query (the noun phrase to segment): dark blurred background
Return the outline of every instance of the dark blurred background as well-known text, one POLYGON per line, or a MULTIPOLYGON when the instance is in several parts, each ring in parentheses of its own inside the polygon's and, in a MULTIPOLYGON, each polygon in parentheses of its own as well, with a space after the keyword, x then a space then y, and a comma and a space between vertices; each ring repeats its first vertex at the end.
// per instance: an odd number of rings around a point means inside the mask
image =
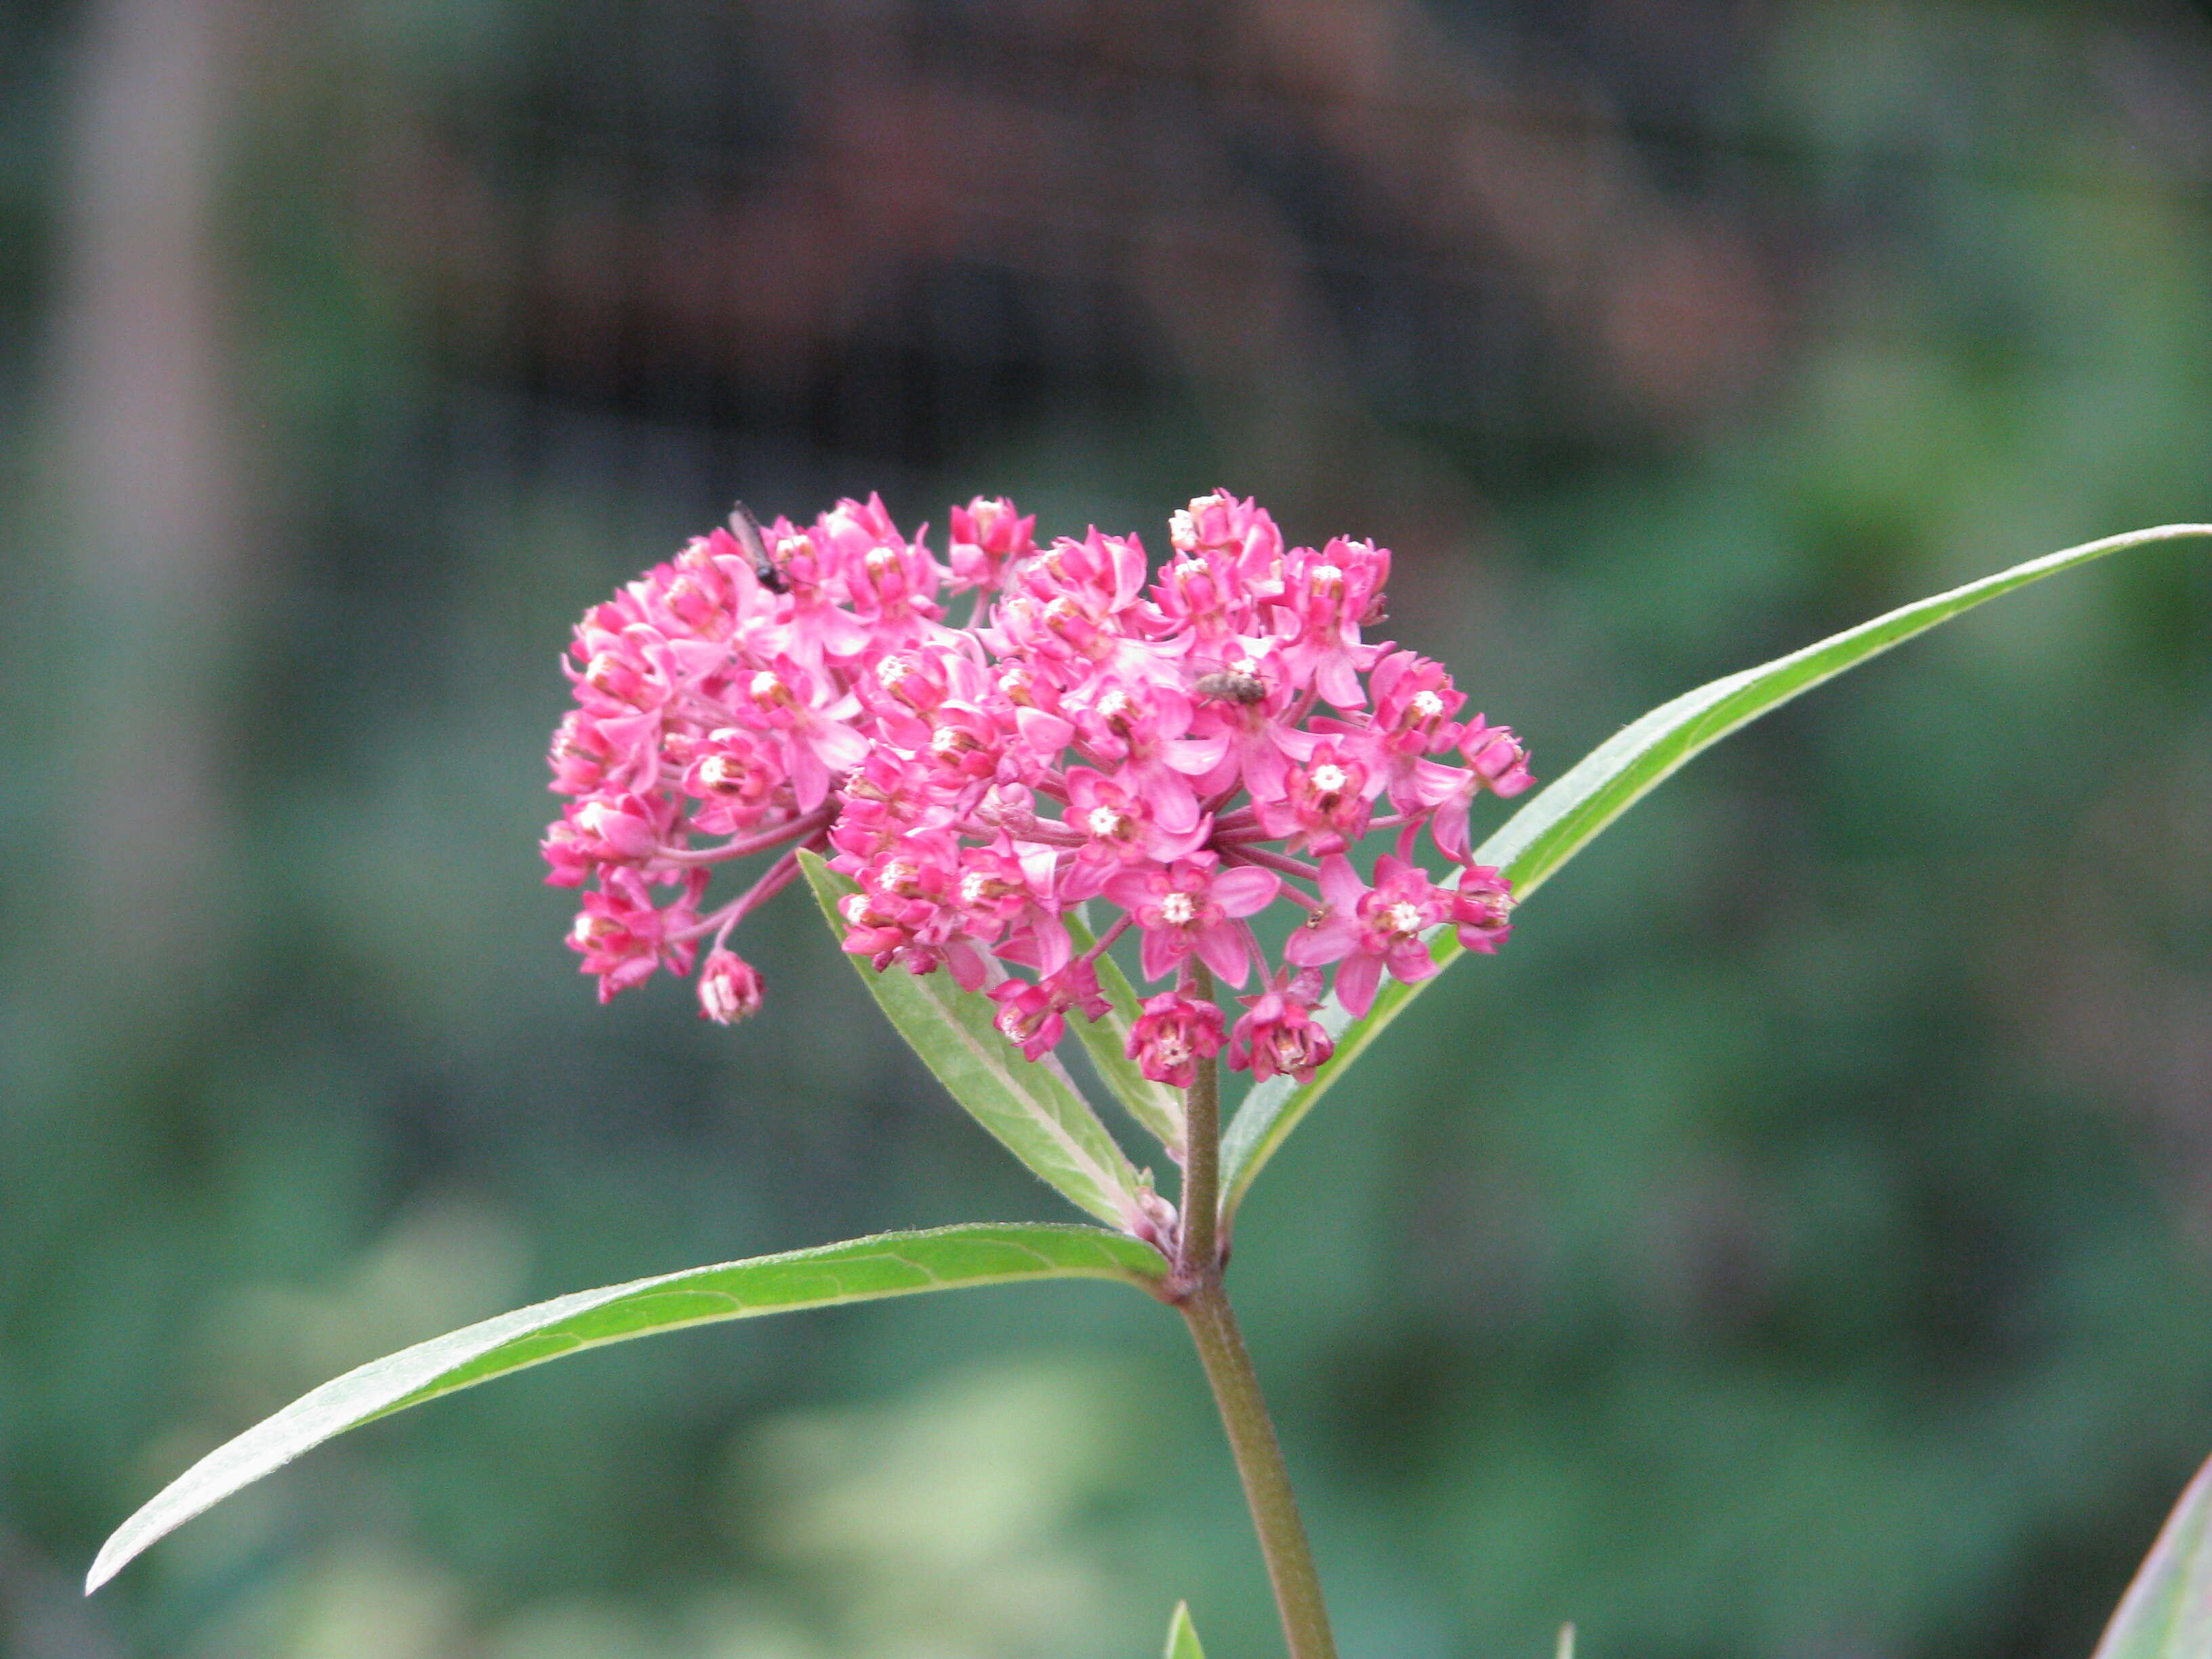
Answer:
MULTIPOLYGON (((17 1659, 1083 1659, 1151 1652, 1179 1595, 1220 1656, 1274 1650, 1258 1559, 1182 1333, 1141 1299, 1093 1285, 975 1293, 714 1328, 552 1366, 351 1436, 192 1525, 88 1605, 75 1584, 105 1531, 197 1454, 346 1364, 538 1295, 893 1226, 1062 1214, 900 1052, 797 892, 751 933, 773 981, 769 1016, 724 1032, 665 978, 601 1012, 561 943, 571 896, 539 886, 544 738, 567 698, 554 660, 578 611, 745 497, 794 516, 877 488, 906 523, 1004 490, 1055 531, 1140 529, 1217 483, 1268 501, 1297 539, 1367 532, 1397 549, 1393 626, 1530 738, 1543 775, 1660 698, 1917 595, 2070 542, 2212 506, 2212 15, 2174 0, 2050 6, 1764 0, 1076 0, 713 4, 705 0, 6 0, 0 37, 0 1649, 17 1659)), ((1672 782, 1534 902, 1504 957, 1461 964, 1289 1147, 1246 1212, 1236 1277, 1351 1656, 1532 1659, 1573 1618, 1589 1659, 2081 1659, 2212 1428, 2212 573, 2181 548, 2014 599, 1784 711, 1672 782)))

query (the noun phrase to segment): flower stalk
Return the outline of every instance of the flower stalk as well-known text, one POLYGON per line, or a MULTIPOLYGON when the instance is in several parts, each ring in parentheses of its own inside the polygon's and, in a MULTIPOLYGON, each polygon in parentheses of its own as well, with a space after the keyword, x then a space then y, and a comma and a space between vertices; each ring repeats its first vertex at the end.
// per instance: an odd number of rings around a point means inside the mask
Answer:
MULTIPOLYGON (((1226 1291, 1218 1224, 1219 1122, 1218 1064, 1211 1057, 1201 1063, 1185 1093, 1188 1130, 1182 1212, 1171 1291, 1197 1347, 1237 1466, 1273 1590, 1291 1659, 1334 1659, 1335 1649, 1317 1571, 1278 1438, 1226 1291)), ((1201 967, 1194 994, 1211 994, 1211 982, 1201 967)))

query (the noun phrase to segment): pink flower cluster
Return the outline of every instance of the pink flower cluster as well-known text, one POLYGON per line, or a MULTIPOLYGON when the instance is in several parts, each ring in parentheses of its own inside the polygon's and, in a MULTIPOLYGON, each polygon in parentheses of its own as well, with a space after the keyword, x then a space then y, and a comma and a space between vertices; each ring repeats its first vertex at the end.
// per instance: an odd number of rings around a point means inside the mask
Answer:
POLYGON ((758 1009, 761 976, 724 943, 738 921, 794 877, 797 848, 817 849, 859 886, 842 903, 846 951, 989 992, 1000 1029, 1035 1060, 1060 1040, 1070 1009, 1099 1018, 1098 953, 1134 927, 1142 979, 1173 982, 1143 1003, 1129 1048, 1146 1077, 1182 1087, 1216 1054, 1258 1077, 1309 1078, 1332 1050, 1316 1015, 1328 966, 1344 1005, 1364 1013, 1385 974, 1412 982, 1436 971, 1423 934, 1448 922, 1468 949, 1492 952, 1510 932, 1510 893, 1495 870, 1470 862, 1468 812, 1478 794, 1516 795, 1533 781, 1512 732, 1461 715, 1466 699, 1438 663, 1364 635, 1379 620, 1389 553, 1362 540, 1293 548, 1255 504, 1217 493, 1171 516, 1170 558, 1154 573, 1137 538, 1100 534, 1036 546, 1032 521, 1001 499, 953 508, 945 561, 896 527, 879 501, 842 502, 805 528, 779 520, 756 540, 742 512, 584 616, 564 665, 577 699, 552 744, 553 789, 572 799, 542 844, 556 885, 595 881, 570 936, 605 1000, 666 968, 689 973, 702 942, 702 1012, 726 1023, 758 1009), (716 866, 787 848, 744 893, 702 909, 716 866), (1202 988, 1198 963, 1235 988, 1261 978, 1232 1029, 1202 988), (1303 912, 1272 964, 1251 921, 1279 901, 1303 912), (1370 832, 1395 830, 1395 846, 1362 876, 1352 853, 1370 832), (1422 830, 1457 876, 1440 883, 1413 859, 1422 830), (1071 933, 1071 915, 1096 901, 1109 917, 1093 935, 1071 933), (949 625, 947 600, 972 592, 971 616, 949 625))

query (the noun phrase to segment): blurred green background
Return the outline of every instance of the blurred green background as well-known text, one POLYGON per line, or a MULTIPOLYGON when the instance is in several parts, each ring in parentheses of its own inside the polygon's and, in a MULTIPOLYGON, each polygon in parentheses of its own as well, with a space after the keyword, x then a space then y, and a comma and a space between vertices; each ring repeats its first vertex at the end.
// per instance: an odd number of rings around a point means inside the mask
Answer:
MULTIPOLYGON (((972 1293, 672 1336, 543 1370, 351 1436, 190 1527, 88 1605, 74 1586, 104 1532, 198 1453, 345 1364, 538 1295, 893 1226, 1061 1214, 898 1050, 797 892, 753 929, 772 1012, 724 1032, 665 979, 602 1012, 561 944, 570 896, 539 886, 544 740, 566 698, 554 659, 580 610, 745 497, 793 515, 877 488, 907 523, 1006 490, 1054 531, 1141 529, 1216 483, 1261 496, 1300 541, 1356 531, 1397 549, 1391 634, 1453 664, 1480 709, 1521 729, 1546 776, 1660 698, 1926 592, 2089 536, 2212 511, 2212 11, 2179 3, 1936 5, 1809 0, 1047 1, 3 0, 0 47, 0 1648, 15 1659, 1085 1659, 1153 1651, 1178 1595, 1220 1656, 1274 1650, 1258 1558, 1182 1332, 1141 1299, 1093 1285, 972 1293)), ((1571 1618, 1590 1659, 2081 1659, 2212 1428, 2212 564, 2181 548, 2013 599, 1782 712, 1674 781, 1533 902, 1505 955, 1460 965, 1288 1148, 1245 1212, 1235 1278, 1351 1656, 1531 1657, 1571 1618)))

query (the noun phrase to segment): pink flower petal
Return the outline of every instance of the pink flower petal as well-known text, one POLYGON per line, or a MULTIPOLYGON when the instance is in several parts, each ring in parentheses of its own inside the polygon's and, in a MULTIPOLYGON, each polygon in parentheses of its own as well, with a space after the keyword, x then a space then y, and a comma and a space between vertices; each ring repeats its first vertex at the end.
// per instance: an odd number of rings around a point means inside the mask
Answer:
POLYGON ((1285 942, 1284 952, 1286 960, 1300 967, 1319 967, 1340 960, 1356 948, 1361 933, 1357 923, 1349 915, 1333 915, 1316 924, 1311 923, 1294 929, 1285 942))
POLYGON ((1229 917, 1241 918, 1258 913, 1274 899, 1281 886, 1281 878, 1273 871, 1249 866, 1236 866, 1222 871, 1213 878, 1210 896, 1229 917))
POLYGON ((1321 860, 1318 884, 1323 898, 1333 909, 1348 915, 1368 890, 1346 858, 1340 854, 1334 854, 1321 860))
POLYGON ((1227 983, 1241 988, 1249 978, 1249 962, 1246 936, 1242 929, 1222 924, 1199 931, 1195 938, 1195 949, 1201 960, 1227 983))
POLYGON ((1364 1017, 1370 1008, 1379 986, 1382 970, 1382 958, 1371 953, 1359 952, 1347 958, 1337 970, 1334 989, 1339 999, 1355 1018, 1364 1017))

